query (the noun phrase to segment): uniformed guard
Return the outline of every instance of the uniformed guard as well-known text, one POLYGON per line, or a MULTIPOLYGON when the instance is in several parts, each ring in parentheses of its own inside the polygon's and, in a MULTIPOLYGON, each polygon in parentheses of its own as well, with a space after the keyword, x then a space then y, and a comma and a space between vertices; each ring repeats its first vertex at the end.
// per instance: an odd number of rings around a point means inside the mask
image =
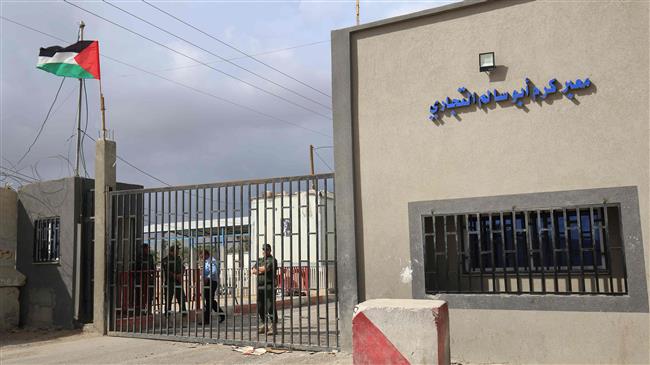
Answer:
POLYGON ((275 296, 277 261, 272 255, 271 250, 271 244, 263 244, 263 257, 259 258, 256 265, 252 268, 251 273, 257 275, 257 303, 258 313, 260 318, 259 333, 266 333, 271 336, 277 332, 277 324, 278 318, 275 303, 275 296), (268 326, 270 321, 271 327, 268 326))
POLYGON ((155 271, 156 271, 154 255, 151 253, 150 248, 148 244, 144 244, 142 250, 141 270, 142 274, 141 275, 145 281, 144 284, 146 296, 146 310, 148 314, 152 314, 152 304, 154 299, 155 279, 155 271))
POLYGON ((184 268, 181 258, 177 254, 177 248, 173 246, 170 246, 168 256, 162 259, 162 269, 164 273, 166 294, 166 314, 168 315, 171 311, 172 298, 175 296, 177 301, 181 307, 182 314, 187 312, 185 301, 186 303, 186 298, 182 286, 182 280, 184 268))

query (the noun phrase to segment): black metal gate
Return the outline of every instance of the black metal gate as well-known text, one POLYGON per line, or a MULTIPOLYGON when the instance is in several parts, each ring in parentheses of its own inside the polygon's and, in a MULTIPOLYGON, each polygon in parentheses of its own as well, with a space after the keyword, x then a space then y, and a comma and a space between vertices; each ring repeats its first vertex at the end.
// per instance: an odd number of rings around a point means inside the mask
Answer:
POLYGON ((334 174, 313 175, 185 186, 110 192, 109 199, 108 292, 108 318, 109 334, 113 335, 246 345, 287 347, 301 349, 331 350, 339 347, 334 187, 334 174), (266 243, 270 246, 270 256, 262 260, 266 243))

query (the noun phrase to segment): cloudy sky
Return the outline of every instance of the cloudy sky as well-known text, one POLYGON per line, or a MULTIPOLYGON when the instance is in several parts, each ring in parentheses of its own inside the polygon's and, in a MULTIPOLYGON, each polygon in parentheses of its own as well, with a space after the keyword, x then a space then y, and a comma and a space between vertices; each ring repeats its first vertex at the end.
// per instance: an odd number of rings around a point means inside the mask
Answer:
MULTIPOLYGON (((79 6, 162 44, 156 44, 64 2, 3 1, 1 5, 0 86, 0 165, 5 173, 0 183, 16 183, 14 178, 6 178, 7 168, 28 176, 52 179, 71 175, 75 157, 75 132, 79 82, 73 79, 66 79, 42 133, 28 155, 15 166, 34 139, 51 105, 62 79, 35 68, 39 48, 66 43, 21 26, 16 22, 72 43, 76 42, 78 22, 82 19, 86 25, 84 38, 100 40, 102 81, 107 107, 107 123, 115 138, 119 156, 160 180, 151 178, 121 161, 117 163, 118 180, 152 186, 214 182, 227 180, 308 174, 309 170, 308 151, 310 143, 320 147, 316 161, 316 172, 327 172, 334 168, 332 146, 330 42, 330 30, 355 25, 355 1, 236 1, 156 2, 152 4, 290 76, 286 76, 177 21, 143 2, 112 2, 120 9, 103 2, 72 2, 79 6), (131 13, 173 34, 168 34, 126 13, 131 13), (222 61, 220 56, 239 66, 222 61)), ((450 1, 365 1, 360 4, 362 23, 442 5, 450 1)), ((100 125, 98 81, 88 79, 88 135, 98 137, 100 125)), ((88 175, 93 176, 94 143, 86 138, 84 146, 88 175)), ((82 114, 85 125, 85 108, 82 114)))

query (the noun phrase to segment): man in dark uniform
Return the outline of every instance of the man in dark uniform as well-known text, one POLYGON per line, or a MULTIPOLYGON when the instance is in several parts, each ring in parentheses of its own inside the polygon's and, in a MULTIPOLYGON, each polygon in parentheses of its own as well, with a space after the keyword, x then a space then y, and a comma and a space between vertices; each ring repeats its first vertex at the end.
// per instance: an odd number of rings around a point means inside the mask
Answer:
POLYGON ((260 319, 260 324, 259 333, 266 333, 273 336, 277 331, 277 322, 278 318, 275 305, 276 272, 277 268, 277 260, 271 255, 271 246, 268 244, 263 244, 263 257, 260 257, 255 267, 251 269, 252 274, 257 275, 257 306, 260 319), (269 328, 269 322, 271 322, 271 328, 269 328))
POLYGON ((148 314, 152 314, 152 303, 154 298, 155 278, 156 267, 155 266, 155 260, 153 255, 150 251, 149 245, 144 243, 142 250, 143 257, 141 271, 142 269, 142 276, 144 280, 144 284, 146 296, 146 309, 148 314))
POLYGON ((175 296, 181 307, 181 312, 186 313, 187 312, 185 303, 186 301, 185 295, 182 286, 182 280, 184 268, 181 258, 177 254, 177 248, 173 246, 170 246, 168 255, 162 259, 162 264, 163 276, 165 281, 166 297, 166 315, 171 311, 172 298, 175 296))

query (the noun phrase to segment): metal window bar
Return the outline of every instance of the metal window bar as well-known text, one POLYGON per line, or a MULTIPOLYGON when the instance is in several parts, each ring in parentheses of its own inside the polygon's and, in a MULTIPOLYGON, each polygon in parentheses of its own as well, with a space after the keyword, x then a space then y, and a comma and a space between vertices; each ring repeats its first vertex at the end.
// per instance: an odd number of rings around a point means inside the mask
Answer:
POLYGON ((442 214, 432 213, 421 217, 424 254, 425 288, 428 293, 493 293, 589 295, 595 294, 614 295, 627 295, 627 275, 620 227, 611 227, 611 223, 620 225, 620 209, 618 204, 601 204, 572 207, 556 207, 483 213, 442 214), (528 275, 528 286, 521 287, 519 277, 521 271, 528 275), (507 227, 511 228, 512 248, 508 248, 507 227), (451 246, 448 236, 457 235, 456 248, 451 246), (504 286, 496 284, 498 270, 500 271, 499 280, 503 280, 504 286), (452 277, 453 266, 457 266, 457 277, 452 277), (546 285, 546 280, 552 278, 554 285, 546 285), (515 290, 509 285, 514 278, 516 285, 515 290), (478 278, 480 284, 478 289, 473 286, 478 278), (486 279, 493 281, 492 285, 485 285, 486 279), (612 246, 612 241, 621 242, 618 246, 612 246), (579 280, 577 285, 571 285, 574 280, 579 280), (602 280, 610 285, 601 285, 602 280), (617 220, 611 220, 614 213, 617 220), (457 265, 450 265, 455 259, 457 265), (519 262, 527 262, 522 267, 519 262), (618 250, 620 254, 612 253, 618 250))
POLYGON ((34 223, 35 228, 34 233, 33 256, 33 263, 55 263, 60 261, 60 217, 48 217, 37 219, 34 223))
POLYGON ((558 271, 559 273, 558 264, 558 255, 557 257, 559 251, 557 247, 556 240, 556 232, 555 217, 555 213, 553 208, 549 209, 550 225, 550 236, 552 245, 554 270, 553 271, 554 289, 554 293, 556 294, 560 293, 558 277, 558 271))
MULTIPOLYGON (((570 242, 568 225, 567 214, 567 209, 562 209, 563 224, 564 238, 564 259, 566 262, 566 267, 568 268, 572 267, 570 249, 570 242)), ((572 293, 572 279, 571 274, 572 270, 567 269, 567 281, 568 291, 572 293)))
POLYGON ((579 259, 580 267, 580 276, 579 289, 582 294, 586 292, 585 278, 584 257, 583 235, 582 226, 582 220, 581 209, 576 208, 576 226, 578 242, 579 259))
MULTIPOLYGON (((505 225, 504 216, 504 212, 499 212, 500 226, 501 247, 502 255, 502 262, 504 269, 507 264, 506 244, 505 225)), ((503 270, 503 275, 504 287, 506 292, 511 292, 508 278, 506 274, 506 270, 503 270)), ((517 289, 519 286, 518 270, 515 269, 516 273, 517 289)), ((517 242, 514 239, 513 242, 517 242)))
MULTIPOLYGON (((496 276, 495 253, 494 244, 493 219, 493 215, 490 213, 488 217, 488 236, 489 252, 491 264, 492 284, 492 291, 499 291, 496 287, 497 283, 496 276)), ((445 252, 447 249, 447 242, 445 242, 445 252)), ((446 230, 445 235, 446 237, 446 230)), ((445 258, 446 260, 446 253, 445 258)))
MULTIPOLYGON (((604 203, 602 207, 603 214, 601 220, 601 225, 599 229, 599 233, 605 249, 605 264, 607 268, 611 267, 611 252, 609 236, 609 230, 606 229, 608 223, 607 216, 607 208, 604 203), (605 231, 605 234, 602 232, 605 231)), ((613 293, 614 284, 613 275, 608 275, 609 283, 609 291, 613 293)))

